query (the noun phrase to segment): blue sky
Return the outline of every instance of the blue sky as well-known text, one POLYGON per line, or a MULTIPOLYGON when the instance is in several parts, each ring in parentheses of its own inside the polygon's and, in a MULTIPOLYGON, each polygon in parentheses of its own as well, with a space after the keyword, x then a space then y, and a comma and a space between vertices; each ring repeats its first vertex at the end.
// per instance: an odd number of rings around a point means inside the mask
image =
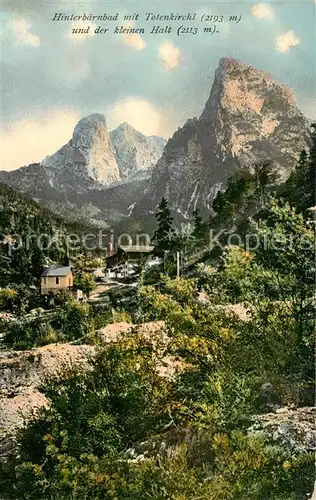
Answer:
POLYGON ((257 2, 247 1, 157 1, 153 2, 115 1, 4 0, 2 18, 2 78, 3 82, 2 119, 3 138, 0 169, 13 169, 40 159, 55 151, 71 137, 73 127, 78 119, 93 112, 105 113, 110 129, 126 120, 144 133, 161 135, 167 138, 189 118, 200 115, 209 93, 219 59, 226 56, 234 57, 257 68, 270 72, 275 79, 293 89, 300 109, 310 118, 316 117, 315 74, 315 54, 316 38, 315 4, 314 0, 257 2), (108 15, 120 13, 120 21, 88 23, 52 22, 55 13, 108 15), (139 13, 139 20, 133 24, 133 28, 145 28, 147 33, 139 35, 93 34, 96 25, 114 31, 115 25, 127 27, 122 16, 139 13), (144 15, 148 12, 163 14, 176 13, 182 14, 196 13, 196 22, 163 21, 145 22, 144 15), (202 33, 204 26, 213 26, 212 22, 199 22, 203 14, 224 16, 224 23, 216 23, 219 33, 212 35, 202 33), (200 28, 197 35, 185 34, 178 36, 175 30, 181 25, 200 28), (156 35, 148 33, 153 25, 172 26, 172 32, 156 35), (90 25, 88 36, 72 34, 72 28, 85 28, 90 25), (242 15, 240 23, 229 22, 229 15, 242 15))

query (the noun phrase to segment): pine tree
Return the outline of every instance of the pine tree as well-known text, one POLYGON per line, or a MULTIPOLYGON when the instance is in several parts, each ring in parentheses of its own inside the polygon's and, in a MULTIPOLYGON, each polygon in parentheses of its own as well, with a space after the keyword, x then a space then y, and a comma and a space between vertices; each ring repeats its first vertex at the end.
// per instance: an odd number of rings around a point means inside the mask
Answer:
POLYGON ((171 250, 173 245, 172 241, 173 229, 173 219, 168 205, 168 201, 163 197, 158 207, 158 211, 155 215, 157 222, 157 228, 154 234, 155 249, 155 253, 159 256, 163 256, 166 251, 171 250))
POLYGON ((193 219, 193 225, 194 225, 192 234, 194 238, 198 240, 202 238, 203 238, 205 231, 205 225, 198 209, 197 209, 192 212, 193 219))
POLYGON ((309 196, 308 200, 309 208, 316 205, 316 201, 315 193, 316 183, 316 123, 311 124, 313 145, 310 151, 310 157, 308 177, 307 181, 309 186, 309 196))
POLYGON ((314 205, 315 175, 315 144, 309 156, 305 150, 302 151, 297 165, 295 169, 285 184, 284 189, 283 196, 291 205, 295 207, 297 211, 305 213, 307 209, 314 205))

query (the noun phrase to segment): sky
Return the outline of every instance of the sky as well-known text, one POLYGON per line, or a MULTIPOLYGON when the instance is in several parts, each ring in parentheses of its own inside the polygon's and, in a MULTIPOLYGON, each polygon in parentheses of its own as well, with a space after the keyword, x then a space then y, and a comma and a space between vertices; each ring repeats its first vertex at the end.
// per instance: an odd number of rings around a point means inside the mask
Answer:
POLYGON ((316 74, 315 69, 316 41, 315 0, 254 2, 246 0, 201 2, 197 0, 140 1, 124 0, 119 2, 110 0, 3 0, 0 32, 2 49, 1 60, 2 91, 1 112, 2 137, 0 155, 0 170, 12 170, 39 160, 53 153, 71 138, 74 127, 79 119, 92 113, 104 113, 110 130, 125 121, 147 135, 158 135, 168 138, 190 118, 200 116, 209 94, 220 57, 233 57, 255 67, 269 72, 275 80, 293 89, 300 109, 310 119, 316 118, 316 74), (120 19, 111 21, 53 21, 55 14, 115 16, 117 12, 120 19), (195 21, 145 21, 146 13, 166 15, 171 13, 183 15, 196 13, 195 21), (113 34, 116 26, 146 29, 145 34, 113 34), (203 28, 215 26, 209 16, 223 16, 223 22, 215 22, 217 34, 203 33, 203 28), (150 34, 152 26, 171 27, 171 33, 150 34), (200 29, 197 34, 185 33, 177 34, 177 29, 181 26, 200 29), (138 14, 138 20, 129 22, 123 17, 138 14), (95 35, 97 26, 111 31, 95 35), (240 22, 228 21, 232 15, 241 17, 240 22), (88 28, 88 33, 77 34, 73 30, 88 28))

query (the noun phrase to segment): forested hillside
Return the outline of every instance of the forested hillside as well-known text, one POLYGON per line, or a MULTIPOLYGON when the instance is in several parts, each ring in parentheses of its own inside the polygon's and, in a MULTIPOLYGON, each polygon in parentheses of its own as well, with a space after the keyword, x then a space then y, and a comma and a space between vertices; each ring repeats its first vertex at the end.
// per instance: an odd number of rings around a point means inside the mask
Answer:
POLYGON ((4 184, 0 183, 0 232, 1 236, 0 253, 0 287, 12 283, 30 285, 37 282, 45 264, 49 264, 52 261, 62 261, 66 255, 65 239, 66 229, 63 221, 41 206, 18 193, 4 184))
POLYGON ((79 288, 88 294, 95 286, 93 275, 83 270, 98 265, 104 265, 103 260, 87 257, 87 252, 82 244, 81 237, 90 230, 78 223, 71 226, 48 210, 5 185, 0 183, 0 314, 0 331, 1 347, 20 349, 25 349, 60 341, 72 340, 93 332, 93 314, 88 305, 76 302, 72 290, 62 290, 56 294, 41 295, 40 286, 40 276, 44 269, 54 263, 68 265, 70 256, 76 263, 74 290, 79 288), (76 251, 71 244, 71 234, 76 236, 76 251))

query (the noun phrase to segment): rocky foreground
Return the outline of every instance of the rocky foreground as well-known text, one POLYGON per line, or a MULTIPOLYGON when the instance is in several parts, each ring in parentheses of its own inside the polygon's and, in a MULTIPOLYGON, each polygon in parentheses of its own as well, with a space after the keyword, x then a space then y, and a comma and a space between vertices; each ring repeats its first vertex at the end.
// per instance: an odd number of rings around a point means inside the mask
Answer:
MULTIPOLYGON (((57 375, 68 367, 81 367, 89 370, 89 362, 96 354, 98 347, 86 344, 82 345, 76 345, 69 343, 52 344, 26 351, 3 351, 0 355, 0 455, 4 456, 9 449, 17 430, 30 415, 42 406, 48 404, 46 397, 40 392, 40 386, 48 377, 57 375)), ((100 341, 105 344, 119 342, 129 334, 138 335, 146 339, 150 338, 153 343, 159 337, 159 343, 165 343, 169 340, 164 331, 164 322, 158 322, 149 323, 136 327, 128 323, 123 322, 109 325, 99 331, 100 341)), ((161 358, 157 367, 160 376, 172 376, 181 364, 169 355, 161 358)))
MULTIPOLYGON (((96 354, 98 347, 86 344, 80 345, 66 343, 62 344, 53 344, 26 351, 3 351, 0 356, 0 457, 4 459, 14 443, 16 433, 26 419, 40 407, 50 404, 41 391, 40 387, 47 377, 58 375, 64 368, 74 366, 89 369, 89 362, 96 354)), ((273 444, 282 444, 296 451, 316 451, 316 429, 315 424, 316 408, 304 408, 286 407, 282 408, 275 406, 271 412, 255 416, 248 432, 256 434, 263 434, 273 444)), ((160 321, 137 326, 122 322, 109 325, 99 331, 99 337, 102 344, 116 343, 130 335, 137 335, 150 341, 160 348, 168 344, 168 336, 166 332, 164 322, 160 321)), ((170 356, 161 356, 157 365, 157 370, 161 376, 172 377, 175 373, 184 368, 181 362, 170 356)), ((142 446, 137 446, 129 452, 132 460, 143 460, 150 453, 151 443, 143 443, 142 446)))

